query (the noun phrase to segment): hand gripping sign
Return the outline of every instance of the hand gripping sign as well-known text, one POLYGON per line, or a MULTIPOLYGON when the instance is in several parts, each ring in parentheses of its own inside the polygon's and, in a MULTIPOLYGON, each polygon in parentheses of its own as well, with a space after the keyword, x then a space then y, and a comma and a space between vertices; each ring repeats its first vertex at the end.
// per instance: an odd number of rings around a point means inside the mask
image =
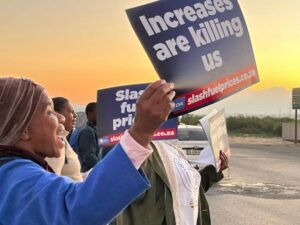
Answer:
MULTIPOLYGON (((101 146, 112 145, 118 143, 121 137, 126 130, 133 124, 136 108, 136 102, 139 96, 143 93, 144 89, 149 85, 147 84, 138 84, 132 85, 122 86, 104 89, 98 91, 97 98, 97 126, 99 134, 101 146)), ((169 119, 155 132, 153 140, 174 139, 177 135, 177 119, 169 119)))
POLYGON ((174 82, 175 84, 177 95, 175 99, 176 107, 170 117, 178 116, 213 103, 244 89, 259 81, 255 60, 247 27, 237 0, 162 0, 126 10, 128 17, 133 28, 149 57, 159 76, 169 82, 174 82))

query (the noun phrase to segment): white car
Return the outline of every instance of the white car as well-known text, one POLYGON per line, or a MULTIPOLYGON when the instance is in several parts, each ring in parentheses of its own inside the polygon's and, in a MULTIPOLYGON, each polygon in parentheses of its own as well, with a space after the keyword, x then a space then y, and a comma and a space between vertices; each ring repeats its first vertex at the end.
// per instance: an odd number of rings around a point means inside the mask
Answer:
POLYGON ((183 124, 179 124, 178 129, 177 138, 179 142, 179 145, 183 151, 184 154, 188 160, 193 166, 197 167, 197 162, 199 159, 199 155, 201 151, 202 150, 208 145, 209 145, 206 135, 201 125, 197 126, 187 125, 183 124))

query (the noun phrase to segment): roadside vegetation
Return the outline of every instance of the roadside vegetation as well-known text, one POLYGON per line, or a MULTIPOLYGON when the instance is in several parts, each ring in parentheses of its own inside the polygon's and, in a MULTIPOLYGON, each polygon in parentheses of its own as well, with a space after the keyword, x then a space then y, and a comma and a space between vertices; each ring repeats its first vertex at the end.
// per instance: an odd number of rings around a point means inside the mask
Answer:
MULTIPOLYGON (((294 120, 290 118, 279 118, 267 116, 266 117, 244 116, 231 116, 226 118, 228 132, 230 136, 244 136, 267 137, 281 137, 282 131, 282 123, 294 122, 294 120)), ((199 120, 202 116, 191 114, 187 114, 182 117, 181 122, 187 124, 191 125, 195 125, 199 124, 199 120)))

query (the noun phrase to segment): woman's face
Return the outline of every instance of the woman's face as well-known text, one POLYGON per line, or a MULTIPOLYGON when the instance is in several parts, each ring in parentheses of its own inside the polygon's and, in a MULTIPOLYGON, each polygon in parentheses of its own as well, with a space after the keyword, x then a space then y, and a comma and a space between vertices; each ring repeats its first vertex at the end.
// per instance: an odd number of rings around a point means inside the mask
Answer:
POLYGON ((69 132, 75 128, 76 120, 77 116, 72 105, 71 106, 70 102, 67 102, 63 107, 62 109, 59 113, 65 117, 65 123, 64 121, 65 130, 69 132))
POLYGON ((63 124, 65 120, 63 116, 55 112, 53 108, 53 103, 45 91, 41 97, 39 104, 28 127, 28 131, 30 144, 32 149, 35 153, 40 155, 44 157, 59 157, 61 154, 61 150, 64 148, 65 144, 63 140, 64 128, 63 124))

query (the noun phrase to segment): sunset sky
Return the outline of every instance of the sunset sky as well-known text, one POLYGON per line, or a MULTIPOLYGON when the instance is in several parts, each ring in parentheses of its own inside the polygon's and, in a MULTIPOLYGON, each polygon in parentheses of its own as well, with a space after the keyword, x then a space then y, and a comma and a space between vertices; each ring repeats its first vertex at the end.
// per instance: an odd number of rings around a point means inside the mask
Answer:
MULTIPOLYGON (((70 99, 74 104, 82 104, 96 100, 96 90, 106 87, 135 83, 144 83, 159 79, 131 27, 125 13, 125 9, 143 4, 151 1, 125 0, 113 0, 109 1, 91 0, 1 0, 0 5, 0 76, 21 76, 28 77, 45 86, 51 96, 64 96, 70 99)), ((287 89, 300 86, 300 13, 300 0, 277 1, 271 0, 239 0, 246 20, 251 37, 261 82, 251 88, 257 90, 275 87, 283 87, 287 89)))

